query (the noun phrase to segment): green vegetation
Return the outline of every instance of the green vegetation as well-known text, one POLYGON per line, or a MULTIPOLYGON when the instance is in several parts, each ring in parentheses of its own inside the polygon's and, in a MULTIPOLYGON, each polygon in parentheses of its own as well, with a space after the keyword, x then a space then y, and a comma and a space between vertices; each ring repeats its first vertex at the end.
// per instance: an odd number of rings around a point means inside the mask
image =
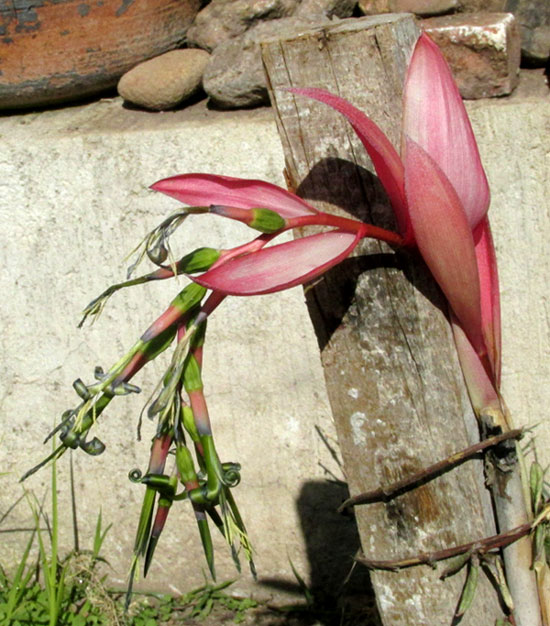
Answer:
MULTIPOLYGON (((72 502, 75 545, 68 554, 60 556, 59 537, 60 525, 57 492, 57 468, 55 460, 51 465, 50 514, 46 512, 44 505, 30 492, 26 490, 10 510, 25 501, 32 511, 33 525, 16 567, 9 571, 0 560, 0 626, 175 626, 179 624, 202 624, 209 625, 246 623, 261 626, 274 626, 319 624, 345 626, 373 624, 365 615, 364 604, 360 613, 343 606, 327 605, 314 595, 291 563, 301 601, 286 607, 273 608, 246 597, 236 597, 227 592, 233 581, 204 585, 178 597, 165 594, 134 594, 129 609, 125 610, 125 590, 110 590, 106 585, 105 566, 107 562, 101 553, 110 525, 104 526, 101 511, 98 515, 91 547, 87 549, 79 549, 75 501, 72 502)), ((0 524, 5 523, 6 513, 0 519, 0 524)))
POLYGON ((104 528, 101 512, 98 516, 91 550, 74 550, 61 559, 58 550, 59 528, 55 463, 52 467, 51 493, 51 520, 34 496, 26 492, 24 496, 32 510, 35 526, 27 542, 15 571, 10 576, 0 562, 0 626, 36 626, 44 624, 50 626, 152 626, 177 623, 173 620, 193 618, 202 620, 221 607, 231 612, 235 623, 243 622, 246 610, 258 606, 254 600, 247 598, 236 598, 224 592, 233 581, 212 585, 207 584, 178 598, 168 595, 138 594, 128 613, 124 613, 124 592, 111 590, 105 586, 105 576, 99 573, 98 565, 107 561, 99 554, 110 526, 104 528))

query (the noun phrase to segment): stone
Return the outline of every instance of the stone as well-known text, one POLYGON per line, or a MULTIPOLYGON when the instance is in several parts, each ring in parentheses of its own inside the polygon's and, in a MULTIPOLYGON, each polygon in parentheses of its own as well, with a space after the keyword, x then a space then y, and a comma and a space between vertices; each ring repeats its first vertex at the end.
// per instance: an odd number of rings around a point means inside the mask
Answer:
POLYGON ((193 95, 200 88, 204 70, 210 58, 209 53, 203 50, 195 49, 184 49, 171 51, 142 63, 138 65, 122 76, 118 84, 118 93, 126 101, 144 108, 152 110, 165 110, 173 108, 193 95))
POLYGON ((455 10, 459 7, 459 0, 390 0, 390 4, 392 12, 410 12, 420 16, 437 15, 455 10))
POLYGON ((357 6, 362 13, 369 15, 392 12, 411 12, 417 15, 424 16, 431 16, 449 12, 461 12, 465 13, 482 12, 500 12, 512 10, 506 8, 506 4, 507 0, 359 0, 357 6))
POLYGON ((519 82, 520 42, 518 25, 513 15, 504 13, 498 14, 481 14, 459 14, 430 18, 423 21, 424 29, 439 46, 450 65, 462 96, 468 99, 476 99, 510 94, 519 82))
POLYGON ((512 12, 516 17, 519 23, 521 36, 522 48, 522 53, 525 60, 532 65, 543 65, 550 56, 550 3, 546 0, 506 0, 506 5, 505 10, 512 12))
POLYGON ((258 106, 269 104, 269 100, 260 51, 261 42, 278 36, 282 29, 309 28, 323 23, 317 15, 310 19, 294 17, 260 23, 241 36, 229 40, 219 45, 214 51, 203 76, 203 86, 212 103, 218 107, 227 109, 258 106))
POLYGON ((205 8, 198 13, 193 24, 187 32, 187 41, 189 46, 198 47, 210 51, 214 49, 224 41, 242 34, 260 22, 290 16, 298 4, 298 0, 213 0, 205 8))
POLYGON ((357 6, 360 12, 361 12, 365 15, 373 15, 390 12, 389 4, 390 0, 359 0, 357 6))
POLYGON ((461 0, 460 5, 460 11, 465 13, 484 12, 507 12, 506 5, 507 0, 461 0))
POLYGON ((352 16, 354 10, 357 4, 357 0, 301 0, 293 14, 295 16, 303 16, 305 17, 317 15, 322 15, 330 18, 334 17, 345 18, 352 16))
POLYGON ((366 15, 371 15, 383 13, 392 13, 409 12, 421 16, 431 16, 449 12, 449 11, 456 10, 461 6, 459 0, 359 0, 358 5, 359 9, 366 15))
POLYGON ((212 103, 218 107, 226 109, 268 105, 269 99, 261 61, 259 43, 255 41, 249 36, 240 36, 221 43, 214 51, 210 62, 205 71, 203 79, 203 86, 212 103))

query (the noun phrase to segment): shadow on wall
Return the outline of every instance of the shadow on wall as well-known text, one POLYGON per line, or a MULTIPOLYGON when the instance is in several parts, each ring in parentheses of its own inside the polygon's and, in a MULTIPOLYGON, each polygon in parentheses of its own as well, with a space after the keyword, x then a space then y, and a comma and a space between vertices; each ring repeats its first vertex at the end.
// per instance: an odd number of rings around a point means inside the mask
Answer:
MULTIPOLYGON (((323 480, 304 482, 296 504, 306 547, 309 567, 309 590, 312 596, 310 609, 316 616, 316 623, 326 625, 339 624, 363 626, 377 626, 381 624, 368 571, 360 566, 354 566, 353 557, 360 548, 359 536, 354 517, 337 514, 337 508, 349 495, 347 485, 342 482, 323 480)), ((302 593, 299 581, 292 582, 285 580, 261 579, 261 584, 287 592, 302 593)))

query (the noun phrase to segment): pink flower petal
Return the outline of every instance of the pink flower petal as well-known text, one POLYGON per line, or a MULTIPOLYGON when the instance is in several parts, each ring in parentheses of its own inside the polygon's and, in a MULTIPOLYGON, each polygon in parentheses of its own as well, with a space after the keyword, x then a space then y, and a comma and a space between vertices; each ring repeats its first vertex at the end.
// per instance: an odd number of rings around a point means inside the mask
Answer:
MULTIPOLYGON (((480 359, 455 316, 451 314, 452 329, 461 367, 474 411, 479 416, 490 411, 494 417, 501 413, 501 407, 499 395, 488 375, 480 359)), ((503 415, 500 421, 505 421, 503 415)))
POLYGON ((329 231, 266 248, 256 252, 235 258, 205 273, 199 277, 190 277, 196 282, 210 289, 230 295, 251 295, 271 293, 302 284, 318 276, 347 257, 357 244, 361 237, 361 233, 352 234, 339 231, 329 231))
POLYGON ((317 213, 315 209, 297 196, 275 185, 259 180, 250 180, 231 177, 205 174, 184 174, 160 180, 150 187, 155 190, 166 194, 190 206, 208 206, 212 204, 224 205, 246 209, 255 208, 267 208, 277 212, 284 218, 288 218, 317 213))
POLYGON ((408 243, 411 234, 404 192, 404 183, 403 164, 396 150, 379 127, 362 112, 345 100, 322 89, 314 88, 292 88, 287 91, 314 99, 328 105, 346 117, 364 146, 389 197, 397 219, 399 230, 408 243))
POLYGON ((442 171, 429 155, 414 141, 407 137, 405 151, 405 187, 414 235, 421 254, 475 348, 480 354, 485 352, 481 321, 480 289, 477 265, 472 234, 464 210, 452 185, 442 171))
POLYGON ((496 256, 488 219, 486 218, 478 225, 473 234, 480 281, 482 326, 488 355, 493 371, 495 384, 498 390, 500 385, 501 369, 501 333, 500 300, 498 274, 496 256))
POLYGON ((405 84, 403 130, 404 134, 421 146, 441 168, 456 190, 466 213, 472 230, 486 214, 490 201, 489 188, 481 162, 476 142, 464 105, 449 68, 438 47, 427 35, 423 34, 418 40, 409 65, 405 84))

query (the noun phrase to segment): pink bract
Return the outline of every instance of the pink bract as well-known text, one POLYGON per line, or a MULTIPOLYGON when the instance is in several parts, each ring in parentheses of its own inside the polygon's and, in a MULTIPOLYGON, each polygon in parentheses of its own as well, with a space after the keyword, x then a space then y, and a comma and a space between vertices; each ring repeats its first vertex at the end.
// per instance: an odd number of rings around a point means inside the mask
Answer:
POLYGON ((259 250, 259 251, 232 259, 198 277, 193 277, 194 281, 208 288, 230 295, 254 295, 270 293, 302 284, 315 278, 347 257, 355 247, 361 238, 361 233, 348 233, 340 231, 330 231, 305 237, 259 250))
POLYGON ((422 34, 417 41, 407 72, 404 90, 404 114, 400 157, 380 128, 364 114, 347 101, 321 89, 290 89, 293 93, 309 97, 329 105, 347 118, 365 147, 387 192, 406 245, 416 245, 448 300, 452 310, 478 354, 488 356, 496 375, 499 370, 500 347, 498 313, 498 287, 492 246, 482 225, 472 234, 475 228, 484 223, 489 203, 489 189, 471 126, 463 103, 449 68, 440 51, 427 35, 422 34))
MULTIPOLYGON (((418 39, 408 67, 404 90, 401 156, 379 127, 361 111, 339 96, 316 88, 289 89, 290 93, 308 97, 328 105, 346 117, 362 142, 389 197, 405 245, 416 245, 448 300, 455 318, 496 386, 500 377, 500 326, 498 284, 495 255, 486 214, 489 204, 489 189, 467 113, 449 68, 440 51, 427 35, 423 34, 418 39)), ((337 230, 266 248, 267 239, 257 239, 254 245, 224 252, 214 267, 195 280, 206 287, 226 294, 249 295, 272 292, 303 283, 316 277, 349 255, 362 235, 337 230)), ((246 210, 263 207, 278 212, 285 220, 322 214, 294 194, 266 182, 200 174, 189 174, 161 180, 152 187, 191 206, 225 205, 246 210)))
POLYGON ((258 180, 250 180, 224 176, 205 174, 185 174, 164 179, 153 184, 151 188, 170 196, 190 206, 199 206, 222 205, 246 209, 259 208, 267 208, 277 212, 284 218, 289 218, 318 213, 316 209, 297 196, 273 184, 258 180))
POLYGON ((423 34, 418 40, 407 72, 404 95, 402 149, 406 137, 412 139, 424 149, 438 165, 449 179, 459 197, 472 229, 479 223, 486 213, 489 206, 490 197, 488 184, 482 165, 477 145, 465 107, 448 65, 438 47, 427 35, 423 34))

